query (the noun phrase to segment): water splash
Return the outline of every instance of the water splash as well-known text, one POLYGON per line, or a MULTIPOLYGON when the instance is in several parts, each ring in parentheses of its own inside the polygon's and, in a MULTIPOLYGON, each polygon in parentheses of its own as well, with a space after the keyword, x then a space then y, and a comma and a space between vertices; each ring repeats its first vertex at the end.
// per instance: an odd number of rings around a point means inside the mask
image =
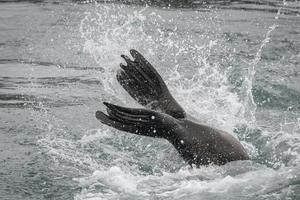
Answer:
POLYGON ((159 14, 155 9, 148 7, 135 7, 132 13, 132 8, 122 5, 112 5, 98 4, 94 10, 87 12, 81 23, 80 31, 84 40, 84 51, 93 57, 95 61, 105 69, 105 72, 99 73, 100 80, 104 86, 104 90, 110 95, 123 102, 130 103, 126 94, 122 95, 118 95, 122 91, 116 82, 115 75, 118 66, 121 61, 119 55, 126 52, 131 48, 135 48, 143 53, 158 70, 162 75, 168 86, 175 97, 183 106, 190 113, 197 118, 203 119, 201 121, 231 131, 235 124, 241 120, 240 117, 233 118, 243 104, 239 103, 238 96, 234 93, 230 91, 230 86, 227 82, 227 74, 231 68, 224 69, 219 60, 211 60, 211 55, 227 50, 222 44, 224 40, 217 33, 218 26, 215 13, 198 13, 187 17, 185 12, 177 11, 177 19, 169 15, 168 11, 161 11, 159 14), (224 112, 219 110, 224 108, 224 112), (114 14, 118 11, 118 15, 114 14))
POLYGON ((121 61, 119 55, 124 54, 129 49, 141 46, 140 44, 149 45, 149 38, 143 29, 146 18, 143 14, 147 7, 128 12, 128 7, 124 5, 117 5, 113 4, 111 5, 99 4, 95 3, 95 8, 90 11, 85 12, 85 16, 81 22, 80 28, 81 36, 84 40, 83 48, 84 52, 91 56, 95 61, 99 65, 104 69, 104 73, 99 73, 101 83, 103 84, 105 91, 113 95, 119 96, 116 93, 116 83, 114 74, 121 61))
POLYGON ((257 107, 253 97, 252 92, 253 84, 256 71, 256 68, 261 59, 263 48, 269 43, 271 34, 275 29, 278 25, 274 24, 269 27, 269 28, 264 37, 260 45, 253 61, 249 64, 250 66, 245 77, 242 87, 243 94, 241 95, 245 98, 241 101, 245 103, 245 106, 241 108, 245 109, 242 112, 244 116, 248 121, 250 126, 255 127, 256 121, 255 114, 257 107))
POLYGON ((261 59, 262 53, 263 50, 270 41, 271 39, 271 35, 274 30, 279 27, 278 22, 279 18, 281 14, 281 11, 287 4, 285 0, 283 0, 283 4, 278 10, 275 17, 275 22, 270 26, 269 27, 258 49, 252 62, 248 64, 251 66, 249 67, 243 83, 242 88, 244 99, 242 100, 245 104, 244 109, 242 112, 246 119, 249 120, 249 125, 253 127, 255 127, 256 121, 255 114, 257 107, 253 97, 252 92, 253 84, 256 71, 256 67, 257 67, 261 59))

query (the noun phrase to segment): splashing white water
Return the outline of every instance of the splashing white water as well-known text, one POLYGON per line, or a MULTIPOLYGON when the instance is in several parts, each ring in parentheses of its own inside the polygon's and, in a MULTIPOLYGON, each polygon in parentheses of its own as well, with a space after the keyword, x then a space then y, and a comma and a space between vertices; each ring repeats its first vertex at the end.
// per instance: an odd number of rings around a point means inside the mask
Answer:
POLYGON ((272 31, 274 31, 277 26, 277 25, 273 24, 273 25, 269 27, 269 29, 265 35, 265 36, 260 45, 254 59, 250 64, 250 67, 248 68, 248 72, 245 77, 242 87, 242 91, 244 91, 243 95, 244 97, 243 101, 245 105, 243 108, 242 112, 245 118, 249 120, 249 125, 253 127, 255 127, 256 121, 255 114, 257 106, 256 105, 253 98, 252 91, 254 79, 256 71, 256 68, 260 61, 262 54, 263 49, 269 42, 271 38, 270 38, 272 31))
POLYGON ((101 82, 104 86, 104 90, 123 102, 133 104, 133 100, 127 100, 128 96, 123 91, 123 95, 119 95, 122 91, 116 82, 115 75, 118 66, 121 61, 119 55, 126 52, 131 48, 135 48, 143 53, 158 69, 164 78, 175 97, 189 113, 207 124, 212 125, 231 131, 235 125, 243 120, 237 114, 243 105, 239 103, 238 96, 230 91, 231 87, 227 82, 227 73, 230 68, 224 70, 220 64, 216 61, 210 62, 209 57, 218 49, 223 49, 222 44, 222 38, 220 41, 215 31, 215 19, 212 17, 213 13, 206 16, 200 13, 191 19, 185 17, 185 13, 178 12, 177 22, 167 11, 158 14, 151 8, 135 8, 134 11, 130 11, 132 8, 122 5, 108 5, 99 4, 93 11, 87 12, 85 17, 82 21, 80 30, 85 41, 84 48, 85 52, 91 55, 97 63, 105 69, 104 73, 99 74, 101 82), (204 31, 202 35, 195 35, 194 30, 189 30, 191 26, 197 30, 198 28, 204 31), (203 25, 199 25, 199 20, 203 21, 203 25), (160 59, 152 61, 153 57, 160 59), (118 11, 118 15, 114 14, 118 11), (187 20, 190 24, 186 24, 187 20))
POLYGON ((278 23, 279 18, 281 14, 281 10, 284 8, 282 7, 287 5, 287 4, 285 0, 283 0, 283 6, 278 9, 278 11, 275 16, 275 20, 273 24, 269 27, 259 47, 253 60, 249 65, 248 72, 245 77, 242 87, 243 94, 244 98, 243 101, 245 105, 243 108, 242 112, 245 118, 249 121, 249 125, 253 127, 255 127, 256 121, 255 114, 257 107, 254 101, 252 93, 253 84, 256 71, 256 67, 257 67, 261 59, 262 53, 263 50, 270 41, 272 32, 279 26, 278 23))
POLYGON ((116 88, 114 86, 116 83, 114 74, 121 61, 120 55, 123 54, 130 49, 134 47, 139 47, 141 44, 145 46, 150 45, 151 41, 147 35, 143 30, 144 24, 146 17, 142 14, 146 8, 141 9, 128 12, 128 7, 123 5, 115 5, 95 4, 96 6, 94 10, 85 13, 85 17, 81 22, 80 29, 81 35, 84 40, 83 48, 84 52, 88 53, 106 72, 100 74, 101 78, 100 79, 104 87, 105 91, 109 92, 110 94, 118 96, 116 92, 116 88))

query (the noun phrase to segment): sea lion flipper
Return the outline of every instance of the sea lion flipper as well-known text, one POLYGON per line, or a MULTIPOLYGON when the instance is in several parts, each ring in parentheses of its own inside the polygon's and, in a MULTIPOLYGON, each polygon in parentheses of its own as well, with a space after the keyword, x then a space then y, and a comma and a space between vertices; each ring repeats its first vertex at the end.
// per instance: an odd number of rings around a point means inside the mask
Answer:
POLYGON ((104 102, 104 103, 107 108, 107 115, 100 111, 96 111, 96 118, 106 125, 113 127, 119 130, 129 132, 135 134, 153 137, 167 138, 169 136, 166 134, 171 134, 169 130, 176 125, 176 119, 170 116, 150 110, 142 109, 131 108, 127 108, 119 106, 104 102))
POLYGON ((181 107, 172 96, 169 91, 165 83, 159 74, 151 64, 137 51, 133 49, 129 51, 134 59, 133 61, 125 55, 121 55, 124 59, 126 61, 127 65, 120 64, 121 70, 118 71, 117 76, 117 80, 128 93, 138 102, 142 105, 154 110, 160 110, 176 118, 185 118, 186 116, 184 111, 181 107))

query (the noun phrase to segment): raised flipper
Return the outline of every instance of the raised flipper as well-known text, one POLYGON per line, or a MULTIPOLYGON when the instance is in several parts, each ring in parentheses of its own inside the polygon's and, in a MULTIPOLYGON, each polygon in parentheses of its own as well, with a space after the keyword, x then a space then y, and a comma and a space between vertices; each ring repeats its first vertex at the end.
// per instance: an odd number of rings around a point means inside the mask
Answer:
POLYGON ((150 110, 142 109, 125 108, 125 107, 118 106, 105 102, 103 103, 107 108, 107 115, 100 111, 96 111, 96 118, 106 125, 113 127, 119 130, 128 132, 139 135, 169 139, 169 137, 173 136, 172 132, 177 126, 176 119, 170 116, 150 110))
POLYGON ((128 93, 138 102, 142 105, 154 110, 160 110, 178 119, 181 118, 185 118, 186 116, 185 112, 172 96, 169 91, 166 85, 159 74, 149 62, 137 51, 133 49, 129 51, 134 59, 133 61, 128 57, 124 55, 120 55, 126 60, 127 65, 119 64, 123 70, 119 70, 117 74, 117 80, 128 93))

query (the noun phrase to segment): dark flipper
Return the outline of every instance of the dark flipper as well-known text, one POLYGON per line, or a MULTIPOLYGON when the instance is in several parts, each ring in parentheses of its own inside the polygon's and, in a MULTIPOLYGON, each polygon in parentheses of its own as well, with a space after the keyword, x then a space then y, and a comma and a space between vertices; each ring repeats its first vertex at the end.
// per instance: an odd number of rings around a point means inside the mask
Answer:
POLYGON ((118 106, 109 103, 103 102, 107 107, 107 111, 108 115, 107 115, 100 111, 96 111, 96 118, 106 125, 113 127, 119 130, 129 132, 134 134, 147 136, 154 137, 159 137, 167 139, 173 135, 171 131, 177 127, 176 119, 164 114, 149 110, 143 109, 135 109, 118 106))
POLYGON ((135 50, 130 50, 131 55, 134 59, 133 61, 126 56, 122 55, 127 64, 128 65, 120 65, 123 70, 118 71, 117 76, 117 80, 128 93, 138 102, 142 105, 154 110, 160 110, 176 118, 185 118, 185 112, 172 96, 169 91, 166 85, 159 74, 154 68, 140 53, 135 50))

